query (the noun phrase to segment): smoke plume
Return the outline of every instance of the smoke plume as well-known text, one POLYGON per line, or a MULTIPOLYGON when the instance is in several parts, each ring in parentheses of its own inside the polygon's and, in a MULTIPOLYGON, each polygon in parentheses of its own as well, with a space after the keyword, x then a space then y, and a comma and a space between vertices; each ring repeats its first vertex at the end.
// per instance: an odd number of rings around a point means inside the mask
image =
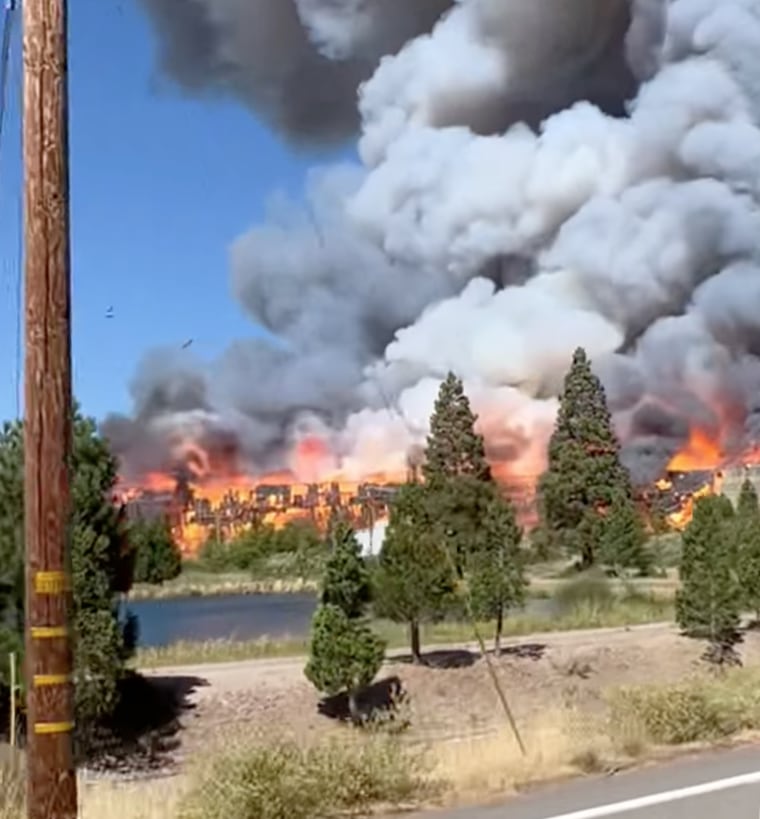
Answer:
POLYGON ((638 481, 655 478, 697 425, 737 451, 760 432, 760 0, 292 0, 142 0, 159 32, 161 70, 191 93, 232 94, 297 144, 357 138, 361 162, 314 171, 303 204, 278 202, 266 221, 239 238, 230 252, 234 291, 255 322, 266 327, 278 341, 237 341, 212 367, 166 350, 148 355, 133 382, 134 416, 107 419, 105 426, 129 474, 164 467, 190 440, 234 452, 240 469, 301 468, 299 442, 317 437, 324 445, 319 466, 357 476, 403 468, 406 452, 423 438, 437 385, 450 368, 465 379, 493 457, 515 474, 540 468, 564 373, 576 345, 586 347, 607 390, 627 462, 638 481))

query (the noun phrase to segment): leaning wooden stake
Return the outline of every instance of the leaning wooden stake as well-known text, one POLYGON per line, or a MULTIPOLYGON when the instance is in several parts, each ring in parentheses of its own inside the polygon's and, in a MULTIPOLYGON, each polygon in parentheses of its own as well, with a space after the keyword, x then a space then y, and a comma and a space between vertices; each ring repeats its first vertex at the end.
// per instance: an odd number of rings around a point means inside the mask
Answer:
MULTIPOLYGON (((470 592, 467 588, 464 598, 467 613, 475 637, 480 647, 481 655, 485 661, 490 676, 506 718, 514 735, 522 755, 526 757, 527 751, 513 714, 507 700, 506 695, 486 648, 483 638, 477 625, 477 621, 474 615, 470 592)), ((455 576, 457 575, 456 565, 448 545, 444 545, 443 550, 455 576)))

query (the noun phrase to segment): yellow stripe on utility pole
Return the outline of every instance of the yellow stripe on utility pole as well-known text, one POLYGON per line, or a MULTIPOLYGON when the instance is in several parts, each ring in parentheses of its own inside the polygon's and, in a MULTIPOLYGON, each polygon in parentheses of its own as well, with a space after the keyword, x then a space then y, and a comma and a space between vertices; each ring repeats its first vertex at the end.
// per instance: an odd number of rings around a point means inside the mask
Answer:
POLYGON ((72 732, 74 728, 74 722, 39 722, 34 724, 34 733, 38 735, 50 735, 68 733, 72 732))
POLYGON ((71 586, 70 579, 66 572, 62 571, 40 571, 35 574, 34 581, 35 590, 37 594, 46 595, 54 595, 66 593, 70 590, 71 586))

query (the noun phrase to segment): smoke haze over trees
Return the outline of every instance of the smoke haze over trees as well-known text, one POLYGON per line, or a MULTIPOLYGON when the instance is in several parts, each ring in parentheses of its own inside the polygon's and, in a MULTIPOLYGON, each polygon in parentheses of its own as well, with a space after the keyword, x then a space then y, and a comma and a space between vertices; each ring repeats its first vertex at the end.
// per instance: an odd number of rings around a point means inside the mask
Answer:
POLYGON ((760 275, 757 238, 760 234, 760 0, 461 0, 195 0, 142 0, 159 36, 157 66, 188 93, 232 95, 297 145, 323 146, 357 139, 360 161, 314 170, 302 205, 274 201, 268 220, 240 237, 229 251, 233 291, 252 318, 276 339, 237 340, 216 362, 198 362, 189 351, 152 351, 133 378, 133 416, 108 418, 103 427, 129 474, 187 462, 189 439, 241 469, 301 468, 297 443, 314 434, 326 443, 320 467, 358 476, 381 470, 403 472, 407 450, 423 441, 438 384, 449 370, 464 381, 490 456, 518 473, 541 471, 563 377, 576 347, 585 347, 605 388, 626 462, 636 481, 655 478, 697 425, 737 451, 760 432, 760 275))

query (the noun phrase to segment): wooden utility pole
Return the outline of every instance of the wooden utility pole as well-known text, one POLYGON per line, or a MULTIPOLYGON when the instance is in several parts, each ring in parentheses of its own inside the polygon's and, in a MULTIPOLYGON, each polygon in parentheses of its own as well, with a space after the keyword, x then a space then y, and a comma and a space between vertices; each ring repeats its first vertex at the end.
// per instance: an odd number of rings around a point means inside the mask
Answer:
POLYGON ((25 443, 26 644, 25 671, 28 703, 27 790, 29 819, 77 819, 77 784, 72 749, 73 713, 72 660, 69 626, 71 587, 68 549, 70 494, 69 473, 72 403, 70 337, 70 262, 69 237, 67 54, 67 0, 23 0, 23 52, 24 74, 23 129, 25 204, 25 443))

